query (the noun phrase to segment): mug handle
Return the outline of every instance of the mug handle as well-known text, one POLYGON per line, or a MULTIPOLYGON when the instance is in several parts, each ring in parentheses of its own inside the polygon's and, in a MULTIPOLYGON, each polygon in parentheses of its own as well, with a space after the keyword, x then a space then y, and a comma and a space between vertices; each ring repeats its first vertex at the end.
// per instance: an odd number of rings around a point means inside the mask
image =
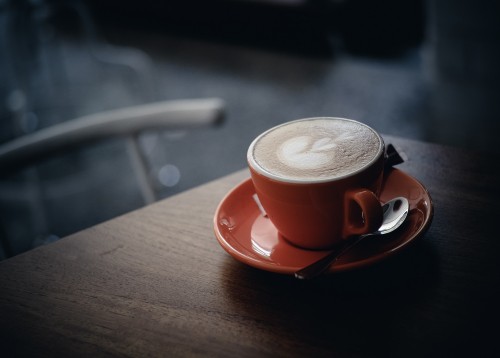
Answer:
POLYGON ((365 190, 351 191, 347 192, 345 198, 344 236, 346 238, 353 235, 362 235, 376 231, 381 226, 383 219, 382 205, 376 195, 372 191, 364 189, 365 190))

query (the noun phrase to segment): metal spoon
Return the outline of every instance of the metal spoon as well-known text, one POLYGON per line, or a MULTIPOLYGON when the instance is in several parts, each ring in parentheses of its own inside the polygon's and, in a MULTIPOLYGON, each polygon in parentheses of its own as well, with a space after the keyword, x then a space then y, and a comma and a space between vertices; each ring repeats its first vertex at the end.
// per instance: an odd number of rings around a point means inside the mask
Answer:
POLYGON ((389 201, 382 206, 383 212, 383 223, 377 231, 363 235, 351 240, 345 242, 341 247, 337 248, 319 260, 295 272, 295 277, 299 279, 311 279, 321 274, 329 268, 337 259, 354 246, 368 236, 381 235, 389 233, 397 229, 404 221, 408 215, 409 207, 409 203, 407 199, 403 197, 398 197, 389 201))

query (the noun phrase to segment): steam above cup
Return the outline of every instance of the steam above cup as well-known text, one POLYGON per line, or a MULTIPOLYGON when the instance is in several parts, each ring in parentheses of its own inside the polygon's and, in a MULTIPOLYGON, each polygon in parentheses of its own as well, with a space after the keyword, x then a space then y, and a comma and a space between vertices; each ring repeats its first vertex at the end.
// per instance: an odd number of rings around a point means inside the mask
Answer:
POLYGON ((384 142, 380 135, 367 125, 353 120, 333 117, 316 117, 296 120, 279 125, 266 131, 257 137, 250 145, 247 154, 247 159, 254 187, 262 205, 280 234, 291 243, 304 248, 313 249, 328 248, 351 236, 363 234, 377 230, 382 221, 382 210, 378 197, 381 191, 384 160, 384 142))

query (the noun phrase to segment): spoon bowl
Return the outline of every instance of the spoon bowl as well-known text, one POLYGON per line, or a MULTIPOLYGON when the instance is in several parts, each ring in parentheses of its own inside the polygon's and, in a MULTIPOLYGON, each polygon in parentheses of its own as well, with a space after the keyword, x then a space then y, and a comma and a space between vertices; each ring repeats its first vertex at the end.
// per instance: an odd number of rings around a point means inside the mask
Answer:
POLYGON ((409 211, 409 203, 407 199, 403 197, 397 197, 387 202, 382 206, 383 214, 383 221, 379 229, 374 232, 359 236, 347 241, 341 246, 335 249, 325 256, 317 261, 295 272, 295 277, 299 279, 311 279, 318 276, 324 272, 345 253, 365 238, 370 236, 383 235, 395 231, 405 220, 409 211))

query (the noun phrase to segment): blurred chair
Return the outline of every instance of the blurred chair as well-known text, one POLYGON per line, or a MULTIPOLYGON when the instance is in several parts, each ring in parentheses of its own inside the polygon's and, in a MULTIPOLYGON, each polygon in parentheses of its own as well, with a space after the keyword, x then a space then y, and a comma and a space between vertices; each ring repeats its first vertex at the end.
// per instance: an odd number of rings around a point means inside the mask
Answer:
MULTIPOLYGON (((177 100, 160 102, 102 112, 70 120, 29 134, 0 145, 0 178, 24 167, 51 156, 87 145, 97 141, 117 137, 124 138, 127 144, 128 152, 137 181, 145 205, 156 201, 154 188, 149 173, 148 161, 138 141, 139 134, 146 130, 186 129, 220 124, 224 114, 224 104, 222 100, 214 98, 210 99, 177 100)), ((0 240, 7 255, 12 255, 9 242, 3 229, 0 233, 0 240)), ((22 200, 22 187, 17 188, 10 188, 9 192, 18 192, 14 200, 22 200)), ((43 209, 39 202, 34 204, 34 210, 43 209)), ((33 200, 29 194, 26 201, 33 200)), ((2 198, 0 193, 0 200, 4 200, 9 198, 2 198)))

